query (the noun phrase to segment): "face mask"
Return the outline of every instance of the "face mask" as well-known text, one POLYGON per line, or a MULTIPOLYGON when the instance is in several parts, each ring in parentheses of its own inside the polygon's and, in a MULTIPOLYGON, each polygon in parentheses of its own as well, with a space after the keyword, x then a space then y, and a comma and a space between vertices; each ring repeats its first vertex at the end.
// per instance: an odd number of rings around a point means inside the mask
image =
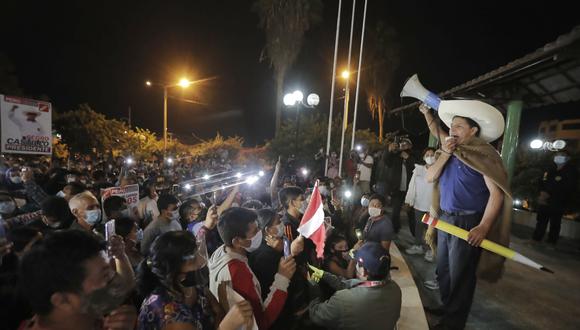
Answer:
POLYGON ((127 294, 127 285, 119 275, 115 274, 113 278, 105 287, 96 290, 85 296, 82 309, 87 314, 102 316, 108 314, 122 304, 126 298, 127 294))
POLYGON ((277 231, 276 232, 275 236, 279 238, 281 238, 283 236, 284 232, 284 225, 285 224, 281 223, 275 227, 277 231))
POLYGON ((321 194, 321 195, 326 196, 329 194, 328 188, 325 186, 321 186, 320 185, 319 190, 321 194))
POLYGON ((369 207, 368 210, 368 214, 369 212, 370 217, 375 217, 380 216, 381 212, 381 209, 373 207, 369 207))
POLYGON ((179 214, 179 210, 176 210, 171 212, 171 220, 179 220, 180 215, 179 214))
POLYGON ((129 216, 129 209, 125 209, 120 212, 121 213, 121 217, 126 218, 130 217, 129 216))
POLYGON ((5 214, 11 214, 15 211, 16 207, 15 203, 11 201, 3 201, 5 202, 0 202, 0 213, 5 214))
POLYGON ((244 247, 245 250, 250 253, 258 249, 261 244, 263 236, 261 231, 258 231, 256 235, 255 236, 251 238, 251 243, 249 247, 244 247))
POLYGON ((183 287, 188 288, 194 287, 196 284, 196 271, 191 271, 186 273, 186 277, 180 283, 183 287))
POLYGON ((75 182, 76 180, 76 178, 72 177, 68 177, 70 178, 67 178, 66 182, 69 183, 75 182))
POLYGON ((359 156, 363 161, 365 157, 365 154, 363 153, 359 153, 359 156))
POLYGON ((430 157, 425 157, 424 159, 427 165, 432 165, 435 161, 435 157, 433 156, 428 156, 430 157))
POLYGON ((17 176, 12 176, 14 177, 10 177, 10 181, 15 184, 20 184, 22 181, 21 177, 17 176))
POLYGON ((88 224, 92 226, 93 226, 99 222, 101 217, 101 210, 99 209, 95 209, 97 210, 89 210, 85 212, 86 214, 85 219, 88 224))
POLYGON ((554 161, 555 164, 560 165, 565 164, 567 160, 567 157, 565 156, 555 156, 553 161, 554 161))
POLYGON ((362 197, 361 200, 361 206, 364 207, 368 207, 369 203, 370 202, 368 198, 364 197, 362 197))
POLYGON ((62 190, 60 191, 55 195, 58 197, 64 198, 65 196, 65 194, 62 190))
POLYGON ((141 242, 143 239, 143 230, 140 228, 139 228, 136 233, 136 242, 141 242))
POLYGON ((307 207, 308 206, 306 202, 304 200, 304 203, 303 201, 299 210, 301 214, 305 214, 307 207))

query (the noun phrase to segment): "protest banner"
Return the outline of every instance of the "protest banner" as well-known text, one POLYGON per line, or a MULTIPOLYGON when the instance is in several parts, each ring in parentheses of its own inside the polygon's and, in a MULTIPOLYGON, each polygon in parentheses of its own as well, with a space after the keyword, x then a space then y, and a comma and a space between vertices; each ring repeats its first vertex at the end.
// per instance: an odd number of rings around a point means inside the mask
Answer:
POLYGON ((51 104, 47 102, 0 94, 1 147, 1 153, 35 154, 52 155, 52 113, 51 104))

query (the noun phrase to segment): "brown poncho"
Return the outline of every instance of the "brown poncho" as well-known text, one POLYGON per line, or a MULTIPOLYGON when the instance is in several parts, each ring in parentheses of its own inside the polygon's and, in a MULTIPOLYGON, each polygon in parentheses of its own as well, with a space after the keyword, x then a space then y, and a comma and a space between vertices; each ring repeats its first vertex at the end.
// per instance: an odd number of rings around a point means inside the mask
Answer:
MULTIPOLYGON (((486 238, 504 246, 509 247, 511 223, 512 198, 509 186, 507 173, 499 153, 490 144, 479 138, 473 137, 464 144, 458 145, 453 155, 471 168, 492 180, 504 193, 503 210, 499 218, 495 221, 486 238)), ((485 250, 483 250, 479 264, 477 274, 479 278, 492 282, 496 282, 501 278, 503 271, 503 265, 505 258, 485 250)), ((431 216, 438 217, 440 212, 440 194, 438 181, 434 183, 433 199, 430 212, 431 216)), ((442 151, 437 151, 436 156, 437 158, 442 151)))

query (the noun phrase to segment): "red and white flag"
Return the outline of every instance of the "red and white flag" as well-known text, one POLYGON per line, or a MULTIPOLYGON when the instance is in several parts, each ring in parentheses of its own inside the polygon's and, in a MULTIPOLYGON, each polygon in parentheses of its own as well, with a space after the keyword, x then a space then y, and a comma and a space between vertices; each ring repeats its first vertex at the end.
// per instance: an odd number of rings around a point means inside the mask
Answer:
POLYGON ((312 240, 316 246, 317 257, 322 258, 323 256, 326 236, 324 221, 324 213, 322 199, 318 187, 318 180, 314 187, 309 204, 302 218, 298 231, 301 235, 312 240))

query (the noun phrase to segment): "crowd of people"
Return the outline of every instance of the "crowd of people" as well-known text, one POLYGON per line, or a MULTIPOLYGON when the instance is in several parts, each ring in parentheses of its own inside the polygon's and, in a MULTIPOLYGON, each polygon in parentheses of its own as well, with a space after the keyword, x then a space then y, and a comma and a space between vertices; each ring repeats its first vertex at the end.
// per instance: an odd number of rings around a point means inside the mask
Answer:
MULTIPOLYGON (((329 154, 327 176, 320 169, 312 173, 298 167, 294 158, 280 159, 270 168, 259 168, 255 165, 236 166, 226 150, 205 157, 138 161, 128 158, 102 158, 80 157, 65 164, 33 157, 20 158, 2 154, 0 192, 0 312, 1 327, 15 329, 394 329, 401 312, 401 290, 390 277, 390 248, 401 228, 400 213, 405 211, 413 243, 405 252, 410 255, 422 255, 426 262, 437 262, 436 278, 424 283, 428 289, 439 289, 443 303, 443 328, 462 329, 467 320, 476 284, 476 269, 485 265, 488 276, 501 269, 501 262, 483 253, 479 247, 483 239, 492 238, 507 246, 505 234, 509 232, 509 219, 499 217, 511 195, 502 161, 489 143, 488 128, 474 117, 456 115, 448 122, 449 132, 441 132, 427 106, 420 106, 429 128, 441 142, 441 149, 426 148, 418 158, 408 137, 395 138, 385 149, 371 150, 365 145, 350 152, 341 178, 335 153, 329 154), (314 242, 298 232, 313 191, 321 193, 326 237, 323 258, 318 256, 314 242), (470 231, 467 241, 427 227, 420 219, 428 213, 470 231)), ((570 157, 561 151, 554 159, 557 168, 546 173, 540 183, 542 201, 534 240, 541 240, 550 221, 550 241, 557 241, 562 205, 557 204, 578 174, 567 165, 570 157)))
POLYGON ((4 307, 0 311, 3 329, 255 329, 394 328, 399 317, 401 305, 401 290, 390 278, 390 245, 395 236, 394 228, 384 211, 386 201, 382 195, 365 193, 360 203, 344 196, 346 190, 357 191, 357 182, 315 175, 304 175, 279 159, 271 171, 237 167, 223 154, 196 161, 175 159, 170 162, 145 162, 125 158, 97 159, 83 157, 67 164, 30 157, 25 159, 3 154, 1 169, 4 174, 0 183, 0 297, 4 307), (324 258, 317 258, 314 243, 297 232, 316 181, 323 201, 327 239, 324 258), (110 193, 110 189, 122 190, 138 186, 139 200, 135 201, 126 195, 110 193), (354 229, 361 227, 362 236, 354 229))

